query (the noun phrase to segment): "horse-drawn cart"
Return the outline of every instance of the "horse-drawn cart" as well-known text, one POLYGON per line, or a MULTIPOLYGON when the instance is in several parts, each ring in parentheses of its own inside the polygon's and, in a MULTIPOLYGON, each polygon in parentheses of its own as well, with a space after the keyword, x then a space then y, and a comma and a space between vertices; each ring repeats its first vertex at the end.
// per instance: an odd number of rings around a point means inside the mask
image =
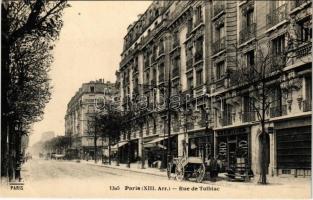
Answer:
POLYGON ((187 180, 191 178, 196 180, 198 182, 202 182, 205 176, 207 170, 205 169, 207 168, 205 164, 202 159, 203 158, 197 157, 188 157, 184 156, 182 157, 174 158, 173 161, 168 163, 167 172, 168 177, 169 179, 173 177, 178 181, 187 180), (174 177, 173 175, 174 172, 174 177))

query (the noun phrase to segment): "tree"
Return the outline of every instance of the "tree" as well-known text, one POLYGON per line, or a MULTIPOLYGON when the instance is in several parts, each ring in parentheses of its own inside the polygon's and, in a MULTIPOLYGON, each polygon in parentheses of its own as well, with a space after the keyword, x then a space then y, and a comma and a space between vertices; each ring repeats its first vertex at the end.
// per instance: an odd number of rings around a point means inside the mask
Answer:
POLYGON ((111 164, 111 146, 113 142, 117 141, 119 137, 122 124, 123 118, 120 111, 116 109, 116 108, 113 103, 108 101, 104 106, 104 112, 100 114, 99 115, 96 122, 98 127, 99 127, 100 136, 102 139, 106 138, 108 139, 109 159, 109 164, 111 164))
POLYGON ((68 6, 67 2, 63 0, 57 1, 49 1, 37 0, 28 2, 18 1, 3 1, 1 5, 2 17, 2 35, 1 39, 2 45, 1 64, 2 96, 1 94, 2 112, 2 126, 1 137, 2 141, 1 148, 1 176, 6 176, 13 177, 12 173, 8 174, 7 170, 11 168, 6 161, 19 162, 19 143, 21 136, 14 130, 17 125, 22 123, 23 132, 26 132, 32 123, 41 119, 45 105, 50 100, 50 91, 51 87, 49 83, 48 72, 53 59, 51 52, 53 48, 53 44, 58 37, 63 24, 62 17, 63 9, 68 6), (14 150, 17 156, 14 156, 14 150), (7 146, 7 139, 9 144, 7 146))

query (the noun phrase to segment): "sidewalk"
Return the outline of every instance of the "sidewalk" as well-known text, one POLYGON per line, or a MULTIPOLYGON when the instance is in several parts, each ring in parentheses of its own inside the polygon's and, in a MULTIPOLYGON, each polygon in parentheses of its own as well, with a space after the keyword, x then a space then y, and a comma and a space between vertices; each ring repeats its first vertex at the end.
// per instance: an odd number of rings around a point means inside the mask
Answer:
MULTIPOLYGON (((129 169, 125 164, 119 163, 121 164, 117 167, 115 161, 114 163, 113 161, 111 165, 106 164, 102 164, 100 161, 96 163, 92 160, 88 161, 82 160, 79 162, 84 163, 90 165, 95 165, 97 166, 109 168, 122 170, 127 171, 152 175, 164 177, 168 177, 167 176, 166 170, 161 171, 160 169, 154 168, 149 168, 141 169, 141 164, 135 163, 131 163, 131 165, 129 169)), ((304 177, 306 178, 300 177, 296 178, 292 177, 283 177, 271 176, 267 176, 268 182, 270 185, 281 186, 286 186, 290 188, 295 187, 301 186, 310 185, 311 181, 311 177, 304 177)), ((212 182, 208 180, 204 180, 203 183, 206 184, 213 184, 221 186, 230 186, 235 185, 239 186, 258 185, 259 175, 257 175, 248 182, 244 182, 228 181, 227 177, 226 177, 225 173, 220 173, 218 178, 216 182, 212 182)))
POLYGON ((144 169, 141 169, 141 164, 135 163, 131 163, 130 168, 128 168, 126 164, 124 164, 120 163, 117 167, 115 161, 114 163, 113 161, 111 165, 107 164, 102 164, 101 161, 100 161, 96 163, 92 160, 88 161, 84 160, 80 160, 81 163, 85 163, 90 165, 94 165, 108 168, 117 169, 121 170, 134 172, 138 173, 142 173, 152 175, 164 177, 167 177, 166 170, 162 170, 157 168, 149 168, 145 167, 144 169))

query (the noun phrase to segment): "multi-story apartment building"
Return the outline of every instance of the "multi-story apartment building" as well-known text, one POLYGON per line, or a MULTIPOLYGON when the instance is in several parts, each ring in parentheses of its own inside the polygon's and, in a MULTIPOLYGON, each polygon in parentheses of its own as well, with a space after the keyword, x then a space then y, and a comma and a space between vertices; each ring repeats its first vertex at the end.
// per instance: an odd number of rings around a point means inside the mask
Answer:
POLYGON ((94 81, 92 81, 83 84, 76 93, 71 99, 67 106, 67 109, 65 117, 65 135, 71 137, 71 147, 78 150, 79 157, 83 158, 94 158, 94 135, 97 134, 97 142, 98 152, 101 156, 101 154, 107 146, 107 142, 106 138, 102 138, 94 123, 96 114, 102 111, 100 102, 104 100, 115 98, 118 94, 114 83, 106 82, 102 79, 94 81))
POLYGON ((268 174, 273 175, 288 174, 297 175, 310 175, 311 171, 311 63, 312 32, 311 23, 311 1, 258 1, 248 0, 246 1, 182 1, 166 2, 154 1, 140 18, 128 27, 128 32, 124 39, 124 46, 119 72, 120 94, 122 108, 134 113, 134 125, 121 133, 120 151, 121 159, 126 161, 130 150, 131 160, 143 156, 147 159, 164 155, 167 139, 167 122, 171 119, 171 148, 173 156, 181 156, 185 154, 189 156, 218 156, 227 170, 236 165, 238 158, 243 158, 247 167, 255 173, 260 173, 261 148, 266 149, 268 174), (267 146, 263 148, 260 136, 260 119, 256 109, 260 107, 255 101, 256 97, 248 82, 239 88, 238 81, 233 81, 241 68, 246 66, 247 72, 263 62, 270 67, 271 71, 266 71, 266 85, 271 85, 269 108, 265 112, 265 130, 270 134, 265 138, 267 146), (170 96, 172 108, 168 116, 166 102, 170 96), (179 100, 179 109, 173 109, 179 100), (277 70, 278 63, 284 64, 277 70))

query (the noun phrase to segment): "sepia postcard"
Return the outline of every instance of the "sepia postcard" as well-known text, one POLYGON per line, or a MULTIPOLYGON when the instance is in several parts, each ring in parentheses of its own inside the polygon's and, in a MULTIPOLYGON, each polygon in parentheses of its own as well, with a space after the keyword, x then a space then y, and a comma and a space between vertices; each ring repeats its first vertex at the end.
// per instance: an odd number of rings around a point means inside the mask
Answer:
POLYGON ((163 1, 47 0, 1 0, 1 171, 0 197, 64 198, 172 198, 283 199, 312 199, 312 178, 311 174, 312 154, 312 0, 167 0, 163 1))

